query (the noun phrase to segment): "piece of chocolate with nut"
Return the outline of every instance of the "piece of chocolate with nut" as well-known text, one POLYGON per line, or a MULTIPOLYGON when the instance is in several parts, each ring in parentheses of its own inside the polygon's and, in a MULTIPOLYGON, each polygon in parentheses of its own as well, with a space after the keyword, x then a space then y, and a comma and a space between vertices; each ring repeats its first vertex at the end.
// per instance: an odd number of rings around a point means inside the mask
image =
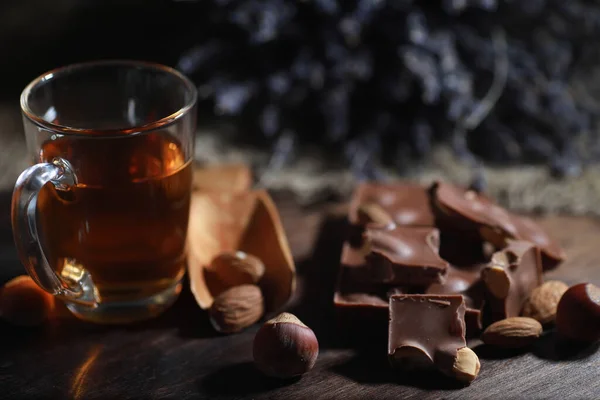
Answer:
POLYGON ((540 251, 535 245, 529 242, 509 240, 507 247, 493 254, 491 262, 481 271, 481 276, 486 288, 487 298, 490 308, 492 321, 519 316, 523 306, 533 290, 541 284, 543 280, 540 251))
POLYGON ((434 226, 435 220, 427 188, 417 184, 409 183, 396 183, 392 184, 374 183, 361 183, 357 187, 352 196, 350 204, 348 217, 350 225, 350 233, 349 238, 353 246, 360 246, 362 233, 366 225, 373 223, 386 225, 390 223, 402 226, 423 226, 430 227, 434 226))
POLYGON ((388 355, 391 365, 402 368, 436 368, 442 372, 461 380, 470 381, 476 377, 479 371, 479 362, 476 355, 470 350, 462 351, 466 348, 465 333, 465 305, 463 295, 429 295, 409 294, 407 295, 391 295, 389 306, 389 322, 388 355), (469 360, 458 360, 464 357, 465 353, 469 353, 469 360))
POLYGON ((365 259, 373 281, 390 285, 425 287, 434 283, 443 283, 449 264, 439 256, 439 231, 434 228, 421 228, 396 226, 392 228, 368 226, 364 234, 365 259))
POLYGON ((556 267, 565 257, 564 252, 556 241, 551 238, 546 232, 531 219, 513 214, 494 203, 488 196, 472 191, 463 189, 447 183, 436 182, 431 189, 436 222, 442 230, 463 230, 470 239, 478 236, 483 241, 491 242, 498 249, 505 247, 507 239, 512 239, 530 241, 539 247, 543 255, 543 269, 547 270, 556 267))

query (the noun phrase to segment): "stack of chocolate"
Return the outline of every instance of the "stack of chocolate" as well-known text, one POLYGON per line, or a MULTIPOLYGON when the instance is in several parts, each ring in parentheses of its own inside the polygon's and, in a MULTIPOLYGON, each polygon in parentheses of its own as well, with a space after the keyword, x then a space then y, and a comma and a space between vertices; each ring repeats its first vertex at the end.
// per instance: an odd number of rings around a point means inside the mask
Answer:
POLYGON ((382 331, 382 325, 388 325, 388 353, 394 364, 409 366, 419 360, 446 372, 448 360, 456 360, 459 350, 466 347, 465 337, 476 337, 485 325, 509 317, 518 316, 531 291, 542 283, 544 271, 554 268, 564 259, 564 251, 531 219, 516 215, 500 207, 483 194, 437 181, 430 188, 408 183, 385 184, 363 183, 355 191, 350 206, 348 236, 341 255, 341 265, 334 300, 338 312, 364 328, 382 331))

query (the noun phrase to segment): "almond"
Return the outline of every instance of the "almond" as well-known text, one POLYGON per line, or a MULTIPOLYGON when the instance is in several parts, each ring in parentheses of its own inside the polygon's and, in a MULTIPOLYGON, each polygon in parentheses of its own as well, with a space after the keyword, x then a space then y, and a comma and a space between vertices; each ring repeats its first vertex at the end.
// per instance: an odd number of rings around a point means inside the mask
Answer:
POLYGON ((462 381, 469 382, 473 381, 478 375, 480 370, 480 364, 477 354, 467 347, 465 347, 458 350, 452 370, 454 374, 457 379, 462 381))
POLYGON ((568 289, 568 285, 560 281, 554 281, 556 280, 546 282, 532 291, 530 296, 523 308, 522 314, 523 316, 532 318, 538 321, 542 324, 553 323, 556 317, 557 307, 562 296, 568 289))
POLYGON ((259 287, 255 285, 241 285, 228 289, 215 298, 213 304, 209 310, 209 314, 211 323, 216 330, 222 333, 233 333, 238 332, 257 322, 262 316, 264 312, 264 302, 262 293, 259 287))
POLYGON ((518 348, 525 347, 532 343, 539 337, 542 332, 542 325, 535 319, 524 317, 512 317, 495 322, 490 325, 483 333, 481 337, 484 343, 495 346, 505 348, 518 348))
POLYGON ((224 290, 236 286, 247 284, 257 284, 264 274, 265 270, 264 264, 259 258, 241 251, 226 251, 218 254, 211 262, 209 266, 205 269, 207 284, 212 292, 218 294, 224 290), (220 290, 210 287, 218 285, 224 289, 220 290), (215 281, 211 286, 211 281, 215 281))
POLYGON ((388 226, 387 225, 395 224, 391 216, 383 207, 376 203, 369 202, 359 205, 357 212, 358 220, 359 224, 364 225, 371 223, 388 226))

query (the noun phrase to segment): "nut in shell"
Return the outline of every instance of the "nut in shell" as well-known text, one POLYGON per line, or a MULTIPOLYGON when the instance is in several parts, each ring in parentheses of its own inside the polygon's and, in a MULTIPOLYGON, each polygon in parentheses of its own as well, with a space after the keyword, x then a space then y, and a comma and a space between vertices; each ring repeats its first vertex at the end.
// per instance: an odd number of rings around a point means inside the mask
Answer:
POLYGON ((262 316, 264 312, 264 303, 262 294, 260 288, 255 285, 241 285, 228 289, 215 298, 209 312, 210 319, 211 323, 216 330, 222 333, 233 333, 238 332, 248 327, 258 321, 262 316))
POLYGON ((482 341, 486 344, 503 348, 520 348, 528 346, 536 340, 542 334, 542 325, 535 319, 524 317, 513 317, 494 322, 483 333, 481 337, 482 341))
POLYGON ((53 296, 40 288, 29 275, 23 275, 14 278, 7 282, 2 288, 0 292, 0 312, 3 318, 14 325, 23 326, 36 326, 42 324, 51 314, 55 307, 55 300, 53 296))
POLYGON ((542 324, 547 324, 555 321, 558 304, 561 298, 568 288, 568 285, 560 281, 554 281, 547 281, 540 286, 533 290, 529 298, 523 308, 522 315, 525 317, 529 317, 537 320, 542 324))
POLYGON ((319 351, 318 341, 313 331, 292 314, 288 313, 283 313, 266 322, 256 334, 253 345, 253 355, 256 367, 267 376, 279 378, 289 378, 302 375, 312 369, 317 359, 319 351))
POLYGON ((600 340, 600 288, 590 283, 582 283, 570 287, 563 295, 560 300, 557 308, 556 321, 556 328, 561 337, 571 340, 581 342, 594 342, 600 340))

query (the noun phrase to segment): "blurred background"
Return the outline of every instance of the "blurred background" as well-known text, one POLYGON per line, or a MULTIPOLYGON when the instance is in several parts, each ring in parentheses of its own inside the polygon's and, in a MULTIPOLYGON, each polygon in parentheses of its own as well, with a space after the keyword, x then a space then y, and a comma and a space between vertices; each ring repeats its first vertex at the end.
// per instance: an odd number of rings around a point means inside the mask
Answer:
POLYGON ((600 126, 600 2, 591 0, 245 0, 159 1, 44 0, 8 1, 0 4, 0 188, 10 190, 18 174, 30 161, 26 156, 18 102, 19 94, 28 82, 49 69, 75 62, 114 58, 142 59, 173 66, 192 78, 199 88, 200 110, 196 157, 202 163, 241 161, 251 164, 261 186, 293 192, 302 204, 347 195, 357 180, 406 178, 426 182, 441 178, 485 190, 506 206, 519 210, 597 214, 600 201, 600 126))

